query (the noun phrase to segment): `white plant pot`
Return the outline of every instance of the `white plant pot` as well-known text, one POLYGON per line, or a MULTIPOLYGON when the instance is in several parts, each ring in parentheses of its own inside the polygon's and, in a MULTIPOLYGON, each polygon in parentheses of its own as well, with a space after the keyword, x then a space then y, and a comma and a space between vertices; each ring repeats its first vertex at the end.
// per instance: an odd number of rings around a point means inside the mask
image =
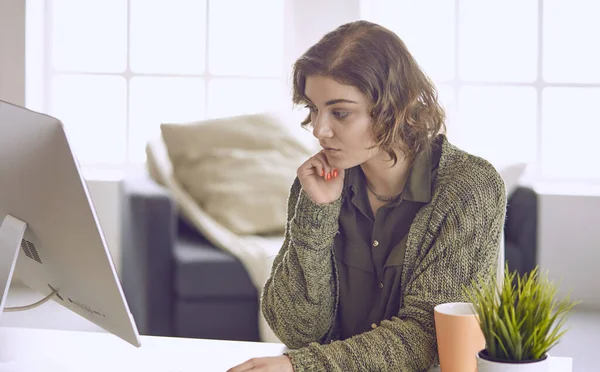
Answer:
POLYGON ((483 358, 477 352, 477 372, 550 372, 549 365, 550 365, 549 356, 542 360, 534 362, 521 362, 515 363, 491 361, 483 358))

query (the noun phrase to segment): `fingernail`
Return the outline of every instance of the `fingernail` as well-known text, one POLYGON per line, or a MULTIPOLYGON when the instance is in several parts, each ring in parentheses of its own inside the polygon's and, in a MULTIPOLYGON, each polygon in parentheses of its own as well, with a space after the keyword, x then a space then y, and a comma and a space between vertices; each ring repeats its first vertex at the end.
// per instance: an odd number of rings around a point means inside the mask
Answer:
POLYGON ((329 171, 326 176, 326 180, 331 180, 331 174, 329 171))
POLYGON ((333 174, 333 178, 336 178, 338 176, 338 172, 337 169, 334 169, 333 174))
POLYGON ((322 170, 321 175, 321 177, 324 177, 325 173, 324 174, 324 170, 322 170))

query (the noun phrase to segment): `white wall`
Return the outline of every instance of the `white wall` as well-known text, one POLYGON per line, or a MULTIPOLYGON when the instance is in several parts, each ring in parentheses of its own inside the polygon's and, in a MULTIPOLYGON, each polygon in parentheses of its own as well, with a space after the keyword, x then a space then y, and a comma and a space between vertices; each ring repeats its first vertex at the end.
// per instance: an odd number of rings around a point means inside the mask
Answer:
POLYGON ((560 284, 560 292, 563 296, 571 290, 571 298, 581 301, 581 307, 600 309, 600 267, 600 195, 573 195, 559 194, 549 191, 543 193, 540 198, 539 240, 541 249, 539 256, 540 267, 549 271, 549 276, 560 284))
POLYGON ((7 101, 19 105, 25 105, 25 0, 0 0, 0 100, 7 101))
POLYGON ((120 275, 121 261, 120 252, 121 248, 120 237, 121 230, 120 207, 120 182, 119 178, 113 177, 112 178, 104 177, 87 176, 86 181, 100 224, 117 270, 120 275))

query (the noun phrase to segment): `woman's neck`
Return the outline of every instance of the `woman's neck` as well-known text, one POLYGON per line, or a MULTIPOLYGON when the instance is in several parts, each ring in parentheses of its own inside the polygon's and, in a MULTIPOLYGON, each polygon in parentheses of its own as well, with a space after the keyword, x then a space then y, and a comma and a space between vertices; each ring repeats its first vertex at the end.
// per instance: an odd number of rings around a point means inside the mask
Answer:
POLYGON ((366 177, 366 181, 371 190, 379 196, 386 197, 394 197, 400 194, 404 188, 409 174, 410 162, 400 154, 397 154, 398 160, 394 166, 389 155, 382 150, 380 153, 361 165, 362 170, 366 177))

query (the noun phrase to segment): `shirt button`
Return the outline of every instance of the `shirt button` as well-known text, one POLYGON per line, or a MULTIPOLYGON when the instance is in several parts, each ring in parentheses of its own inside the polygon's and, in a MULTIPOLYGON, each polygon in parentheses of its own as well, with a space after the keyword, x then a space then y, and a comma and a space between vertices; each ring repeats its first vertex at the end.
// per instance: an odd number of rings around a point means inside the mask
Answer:
POLYGON ((374 330, 377 326, 377 324, 373 323, 371 325, 372 330, 373 328, 374 330))
POLYGON ((380 281, 379 286, 380 288, 384 288, 384 284, 381 282, 380 281))
POLYGON ((372 247, 377 247, 379 244, 380 243, 376 240, 374 240, 372 244, 374 246, 372 247))

